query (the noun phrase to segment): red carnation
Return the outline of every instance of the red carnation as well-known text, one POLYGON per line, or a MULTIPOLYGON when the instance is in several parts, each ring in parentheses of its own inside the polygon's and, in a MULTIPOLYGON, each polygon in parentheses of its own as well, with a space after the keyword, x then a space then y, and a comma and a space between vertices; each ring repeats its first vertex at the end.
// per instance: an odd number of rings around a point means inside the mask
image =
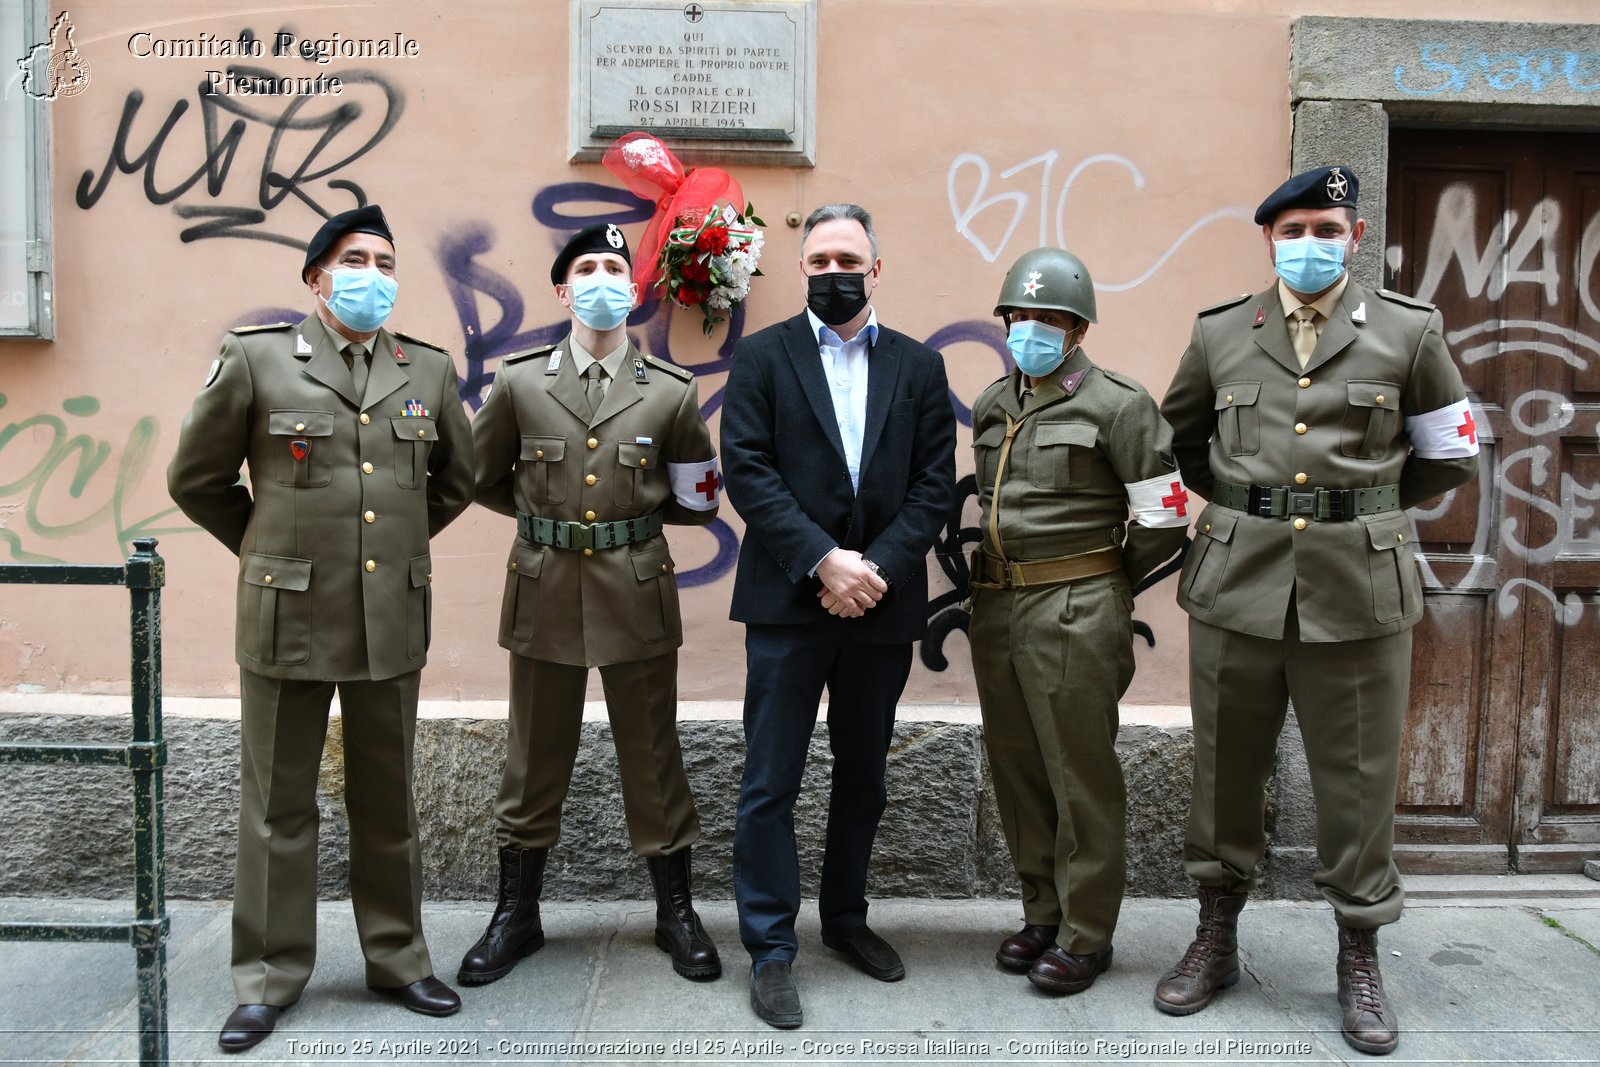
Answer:
POLYGON ((692 307, 702 304, 708 295, 708 290, 698 286, 682 285, 677 292, 677 298, 684 307, 692 307))
POLYGON ((701 232, 696 243, 697 250, 701 252, 708 252, 714 255, 722 255, 726 250, 729 243, 729 238, 726 226, 718 225, 709 227, 701 232))

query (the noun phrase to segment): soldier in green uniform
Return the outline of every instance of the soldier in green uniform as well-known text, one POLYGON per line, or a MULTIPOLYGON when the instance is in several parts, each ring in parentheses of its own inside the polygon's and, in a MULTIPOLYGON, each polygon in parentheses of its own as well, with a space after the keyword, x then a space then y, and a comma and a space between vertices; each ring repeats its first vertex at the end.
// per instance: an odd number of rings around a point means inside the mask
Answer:
POLYGON ((370 985, 424 1014, 449 1015, 461 1006, 458 996, 434 976, 421 925, 422 878, 411 772, 419 682, 429 640, 432 571, 428 540, 467 507, 472 495, 472 443, 452 361, 443 350, 384 327, 395 295, 395 246, 382 212, 374 205, 332 216, 311 240, 301 273, 317 309, 300 323, 237 329, 228 334, 183 427, 168 473, 169 492, 182 511, 240 557, 235 648, 241 671, 241 801, 233 919, 232 975, 239 1003, 218 1038, 225 1052, 250 1048, 271 1032, 280 1013, 298 1000, 313 968, 316 926, 317 778, 331 698, 339 691, 345 742, 346 803, 350 826, 350 889, 370 985), (238 478, 247 463, 249 486, 238 478))
POLYGON ((1125 787, 1117 754, 1118 702, 1134 675, 1131 587, 1182 546, 1188 524, 1188 499, 1171 453, 1171 433, 1150 395, 1135 381, 1092 364, 1080 344, 1097 315, 1091 276, 1080 260, 1064 249, 1045 247, 1025 253, 1006 275, 995 311, 1005 322, 1016 369, 984 390, 972 408, 982 532, 982 546, 973 554, 970 641, 988 752, 1002 826, 1023 891, 1024 928, 1001 943, 996 960, 1050 993, 1075 993, 1088 988, 1111 963, 1113 935, 1125 886, 1125 787))
POLYGON ((471 985, 493 982, 545 943, 538 909, 547 852, 558 840, 561 814, 577 751, 589 667, 600 669, 622 781, 624 809, 633 849, 645 858, 657 901, 656 941, 682 976, 707 980, 720 975, 720 958, 692 906, 690 849, 701 829, 683 766, 676 726, 677 652, 683 637, 674 567, 663 525, 707 525, 716 517, 722 481, 692 373, 637 351, 624 332, 635 297, 628 245, 616 225, 594 224, 573 236, 550 269, 556 297, 572 316, 571 334, 559 344, 506 357, 475 423, 477 502, 517 520, 508 561, 498 641, 511 652, 509 749, 496 809, 500 897, 483 936, 463 958, 458 978, 471 985))
POLYGON ((1460 375, 1445 346, 1441 316, 1432 306, 1351 280, 1347 267, 1366 229, 1356 216, 1357 178, 1348 167, 1334 165, 1293 176, 1261 204, 1256 214, 1279 279, 1272 287, 1202 311, 1163 405, 1185 481, 1207 500, 1180 583, 1179 602, 1190 615, 1190 682, 1196 753, 1185 868, 1199 884, 1200 922, 1194 942, 1156 987, 1155 1006, 1168 1014, 1193 1014, 1239 978, 1235 926, 1265 847, 1264 791, 1290 700, 1305 744, 1317 814, 1320 867, 1314 879, 1335 911, 1340 932, 1336 971, 1345 1039, 1360 1051, 1381 1055, 1397 1047, 1399 1026, 1379 973, 1375 928, 1399 919, 1404 894, 1392 854, 1399 748, 1409 685, 1412 629, 1424 610, 1406 510, 1469 480, 1477 470, 1476 428, 1460 375))

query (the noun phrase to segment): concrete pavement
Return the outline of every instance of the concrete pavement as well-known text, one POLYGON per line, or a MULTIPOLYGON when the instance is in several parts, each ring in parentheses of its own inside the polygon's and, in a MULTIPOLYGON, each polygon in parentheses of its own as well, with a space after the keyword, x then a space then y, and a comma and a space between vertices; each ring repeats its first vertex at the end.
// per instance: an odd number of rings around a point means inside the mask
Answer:
MULTIPOLYGON (((873 905, 872 925, 902 952, 909 974, 899 984, 876 983, 820 944, 813 902, 803 912, 796 975, 807 1017, 804 1029, 784 1033, 764 1027, 748 1009, 747 966, 731 901, 708 901, 700 910, 725 959, 724 976, 708 984, 681 980, 652 941, 652 903, 554 903, 544 909, 548 945, 497 984, 461 989, 465 1008, 448 1020, 419 1017, 367 991, 348 902, 321 905, 319 966, 303 998, 262 1046, 228 1057, 215 1047, 216 1031, 231 1008, 228 902, 172 902, 168 968, 171 1063, 595 1063, 872 1062, 902 1064, 1176 1062, 1237 1064, 1371 1062, 1342 1042, 1334 989, 1335 929, 1330 910, 1320 903, 1265 901, 1249 905, 1241 922, 1241 951, 1248 976, 1199 1016, 1167 1018, 1151 1007, 1152 986, 1192 936, 1196 908, 1190 900, 1129 899, 1123 908, 1113 968, 1086 993, 1058 1000, 993 964, 994 946, 1020 922, 1020 906, 1008 901, 897 900, 873 905)), ((1575 875, 1482 879, 1415 879, 1406 917, 1379 937, 1386 984, 1398 1006, 1403 1030, 1399 1051, 1383 1062, 1600 1063, 1600 884, 1575 875)), ((137 1012, 132 951, 118 946, 0 943, 0 1063, 136 1062, 137 1012)), ((452 983, 460 955, 477 938, 488 913, 484 903, 443 902, 425 908, 426 927, 438 974, 452 983)), ((0 919, 121 917, 118 903, 0 898, 0 919)))

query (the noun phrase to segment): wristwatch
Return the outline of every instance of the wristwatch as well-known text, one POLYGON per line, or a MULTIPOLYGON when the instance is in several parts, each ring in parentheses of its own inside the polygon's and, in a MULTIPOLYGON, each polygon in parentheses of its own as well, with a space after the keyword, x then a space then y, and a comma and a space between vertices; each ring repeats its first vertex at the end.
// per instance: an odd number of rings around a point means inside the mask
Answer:
POLYGON ((863 558, 862 562, 878 577, 887 585, 893 585, 888 576, 880 566, 870 559, 863 558))

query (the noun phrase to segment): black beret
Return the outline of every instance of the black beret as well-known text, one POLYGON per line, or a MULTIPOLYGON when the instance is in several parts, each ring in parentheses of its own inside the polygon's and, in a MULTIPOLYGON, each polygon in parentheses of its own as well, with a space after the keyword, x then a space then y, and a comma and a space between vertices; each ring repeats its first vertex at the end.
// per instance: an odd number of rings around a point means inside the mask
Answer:
POLYGON ((343 212, 330 217, 319 229, 308 244, 306 257, 301 274, 303 278, 306 271, 315 266, 340 238, 351 233, 369 233, 384 238, 394 245, 394 240, 382 211, 378 205, 370 204, 363 207, 343 212))
POLYGON ((1266 198, 1255 211, 1254 220, 1258 225, 1270 225, 1281 212, 1294 208, 1321 209, 1339 207, 1356 208, 1359 183, 1353 171, 1348 166, 1329 166, 1305 172, 1291 177, 1266 198))
POLYGON ((559 252, 551 268, 551 279, 553 284, 559 285, 565 282, 568 268, 573 260, 583 255, 593 253, 611 253, 619 255, 632 267, 630 251, 625 237, 620 229, 613 223, 596 223, 577 232, 559 252))

